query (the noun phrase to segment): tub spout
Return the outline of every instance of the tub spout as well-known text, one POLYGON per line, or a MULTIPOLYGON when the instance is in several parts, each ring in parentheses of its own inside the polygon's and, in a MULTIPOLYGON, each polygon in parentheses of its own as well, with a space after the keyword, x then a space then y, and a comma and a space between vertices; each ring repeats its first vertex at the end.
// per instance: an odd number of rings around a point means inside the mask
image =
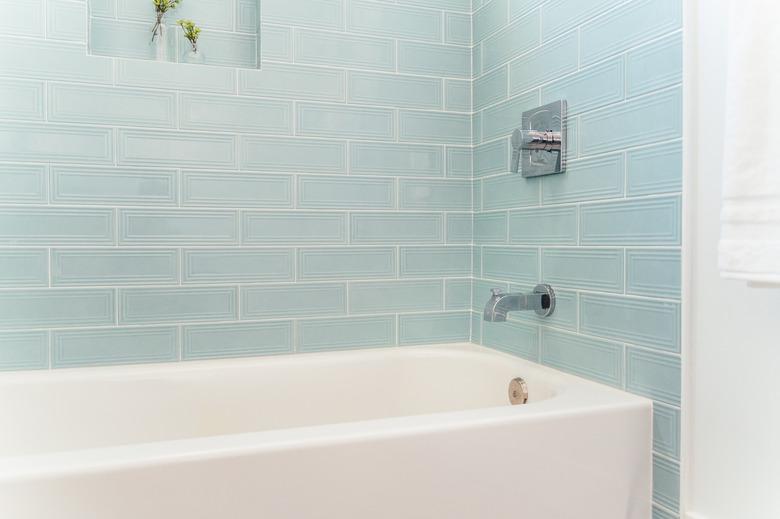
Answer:
POLYGON ((510 294, 504 293, 499 289, 491 289, 492 295, 490 299, 487 303, 484 310, 484 320, 490 322, 505 322, 507 318, 507 313, 514 311, 529 311, 533 310, 536 314, 542 317, 547 317, 553 313, 555 306, 555 295, 551 285, 541 284, 535 287, 532 293, 525 294, 521 293, 514 293, 510 294))

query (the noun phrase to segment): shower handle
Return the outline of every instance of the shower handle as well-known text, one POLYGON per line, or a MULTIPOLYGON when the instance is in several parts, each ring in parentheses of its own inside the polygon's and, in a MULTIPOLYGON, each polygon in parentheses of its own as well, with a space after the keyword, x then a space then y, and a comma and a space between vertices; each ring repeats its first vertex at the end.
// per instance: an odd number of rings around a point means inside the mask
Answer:
POLYGON ((511 170, 516 173, 519 169, 522 150, 543 151, 560 151, 562 148, 562 132, 549 130, 524 130, 516 129, 512 135, 512 157, 511 170))

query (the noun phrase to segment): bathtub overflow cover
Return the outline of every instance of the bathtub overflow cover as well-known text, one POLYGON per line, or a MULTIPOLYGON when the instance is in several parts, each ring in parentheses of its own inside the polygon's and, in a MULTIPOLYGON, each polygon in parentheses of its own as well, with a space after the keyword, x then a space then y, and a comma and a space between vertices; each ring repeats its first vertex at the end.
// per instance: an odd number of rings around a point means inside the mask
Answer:
POLYGON ((526 404, 528 400, 528 387, 526 382, 522 378, 518 377, 510 381, 508 391, 509 400, 512 405, 519 405, 526 404))

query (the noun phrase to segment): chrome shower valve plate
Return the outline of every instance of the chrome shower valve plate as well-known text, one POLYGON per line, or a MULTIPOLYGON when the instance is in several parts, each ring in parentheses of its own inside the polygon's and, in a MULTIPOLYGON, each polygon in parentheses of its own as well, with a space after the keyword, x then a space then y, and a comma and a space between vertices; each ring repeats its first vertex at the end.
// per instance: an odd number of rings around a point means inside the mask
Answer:
POLYGON ((561 140, 559 150, 522 149, 521 166, 522 177, 535 177, 563 173, 566 167, 567 127, 566 129, 567 104, 565 100, 561 100, 524 112, 522 119, 522 130, 527 131, 535 130, 553 132, 560 132, 561 140))

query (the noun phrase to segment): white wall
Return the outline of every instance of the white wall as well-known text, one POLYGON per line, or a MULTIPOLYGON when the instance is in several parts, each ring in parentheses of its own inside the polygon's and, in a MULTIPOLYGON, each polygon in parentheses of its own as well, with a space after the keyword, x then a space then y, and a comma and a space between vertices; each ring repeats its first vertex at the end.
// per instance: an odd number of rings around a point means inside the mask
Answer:
POLYGON ((725 96, 727 0, 689 1, 686 31, 689 61, 685 64, 688 82, 687 121, 691 157, 686 180, 689 225, 686 230, 688 326, 689 346, 686 403, 685 501, 691 518, 712 519, 768 519, 780 517, 780 288, 749 288, 745 283, 720 279, 717 267, 717 243, 719 235, 723 109, 725 96))

